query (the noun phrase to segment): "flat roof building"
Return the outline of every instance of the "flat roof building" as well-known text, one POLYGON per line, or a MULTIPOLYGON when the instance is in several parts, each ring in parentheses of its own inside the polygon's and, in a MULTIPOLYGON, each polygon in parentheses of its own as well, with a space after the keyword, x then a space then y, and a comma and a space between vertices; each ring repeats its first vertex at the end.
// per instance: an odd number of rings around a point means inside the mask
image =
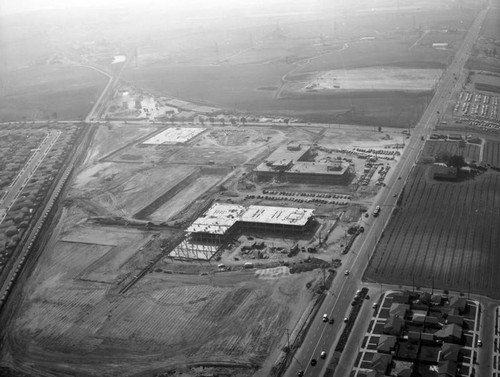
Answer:
POLYGON ((170 127, 146 140, 141 144, 148 145, 160 145, 165 144, 170 145, 181 144, 186 142, 190 140, 200 134, 206 130, 205 128, 191 127, 170 127))
POLYGON ((301 232, 305 231, 308 226, 311 222, 314 216, 314 210, 310 209, 268 206, 254 206, 249 207, 246 211, 242 213, 238 226, 247 229, 267 229, 279 231, 284 231, 291 230, 301 232))
POLYGON ((262 229, 304 231, 314 218, 314 210, 310 209, 283 207, 267 206, 258 206, 254 205, 247 208, 239 205, 215 203, 201 216, 194 221, 185 231, 195 238, 207 240, 211 239, 216 242, 220 241, 221 237, 225 237, 232 232, 235 228, 244 229, 262 229))
POLYGON ((187 229, 186 231, 190 233, 206 233, 222 235, 226 233, 239 220, 241 213, 245 212, 245 207, 238 205, 225 204, 215 203, 201 216, 196 219, 187 229))
POLYGON ((342 161, 320 162, 313 161, 313 154, 310 146, 306 146, 298 144, 289 144, 288 146, 279 148, 275 151, 262 163, 255 168, 254 171, 259 179, 263 180, 267 180, 276 178, 284 181, 300 183, 303 182, 317 184, 348 184, 351 176, 349 163, 342 161))
POLYGON ((295 234, 304 232, 315 224, 313 209, 266 206, 251 206, 247 208, 239 205, 215 203, 202 215, 195 220, 186 230, 186 237, 176 248, 169 253, 169 257, 183 259, 209 260, 218 253, 230 235, 237 230, 257 230, 283 232, 291 231, 295 234))

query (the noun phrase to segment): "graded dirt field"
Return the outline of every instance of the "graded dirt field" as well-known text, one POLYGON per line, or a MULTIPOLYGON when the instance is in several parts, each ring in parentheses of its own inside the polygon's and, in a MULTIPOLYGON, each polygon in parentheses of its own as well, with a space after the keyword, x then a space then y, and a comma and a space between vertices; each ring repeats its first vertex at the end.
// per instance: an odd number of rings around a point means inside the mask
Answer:
POLYGON ((391 219, 379 242, 365 274, 366 279, 383 283, 412 285, 445 289, 482 294, 495 298, 500 298, 498 288, 500 281, 497 271, 500 267, 500 234, 498 230, 498 219, 500 215, 500 173, 490 170, 475 178, 461 182, 438 182, 432 178, 432 170, 429 166, 417 165, 410 177, 391 219))
POLYGON ((101 159, 103 159, 130 143, 135 142, 147 135, 152 134, 158 131, 158 127, 135 124, 127 124, 123 123, 113 124, 109 123, 104 126, 98 127, 93 142, 88 154, 87 153, 85 164, 89 164, 101 159))
POLYGON ((321 91, 332 90, 336 91, 349 90, 381 91, 392 90, 408 92, 417 91, 428 91, 433 89, 441 74, 441 70, 433 69, 407 69, 392 67, 374 67, 366 68, 328 71, 323 73, 307 83, 302 89, 302 91, 321 91))
POLYGON ((60 374, 86 376, 95 375, 130 376, 146 371, 164 371, 190 365, 215 363, 232 366, 242 366, 249 376, 260 363, 280 345, 287 325, 297 321, 311 298, 311 291, 305 288, 306 283, 317 278, 316 271, 296 275, 246 271, 219 273, 201 277, 198 273, 175 275, 154 272, 123 295, 118 294, 116 286, 121 277, 132 271, 137 264, 132 256, 152 235, 130 229, 86 227, 76 227, 72 232, 62 235, 54 234, 54 239, 60 238, 43 255, 25 289, 25 294, 19 315, 9 328, 6 352, 13 351, 9 364, 27 372, 35 362, 38 373, 53 371, 60 374))
POLYGON ((100 206, 104 214, 113 214, 117 216, 131 217, 178 183, 196 172, 194 168, 182 166, 173 166, 164 168, 131 164, 105 162, 83 171, 77 178, 74 192, 69 195, 69 199, 74 199, 91 201, 94 206, 100 206))
MULTIPOLYGON (((320 266, 328 266, 334 258, 341 259, 349 228, 356 223, 377 191, 374 181, 358 191, 355 184, 340 186, 301 184, 272 181, 260 182, 253 177, 251 170, 279 147, 292 142, 316 146, 319 159, 347 158, 358 173, 364 170, 366 159, 356 159, 357 148, 395 152, 403 137, 400 131, 381 132, 360 127, 295 126, 255 127, 209 126, 206 131, 184 144, 171 146, 142 145, 142 141, 169 126, 138 126, 131 124, 95 124, 96 133, 82 165, 76 168, 60 210, 60 216, 48 242, 19 297, 17 310, 5 338, 2 362, 18 371, 83 376, 97 375, 120 376, 174 372, 189 375, 197 365, 223 365, 231 376, 250 377, 259 367, 264 375, 271 369, 286 341, 286 330, 300 329, 317 296, 317 289, 323 277, 320 266), (316 209, 319 221, 307 235, 266 232, 237 235, 220 252, 220 262, 183 262, 166 257, 184 235, 184 230, 212 202, 296 207, 316 209), (287 254, 294 245, 318 247, 317 230, 323 235, 324 246, 313 253, 287 254), (249 198, 248 194, 263 194, 264 190, 289 191, 294 195, 265 195, 249 198), (123 289, 149 266, 153 267, 128 290, 123 289), (265 242, 265 249, 248 251, 257 240, 265 242), (255 262, 256 269, 245 270, 244 262, 255 262), (224 263, 231 271, 217 268, 217 263, 224 263), (138 156, 133 160, 123 161, 123 156, 138 156)), ((392 156, 388 159, 379 158, 378 167, 392 167, 397 160, 392 156)))

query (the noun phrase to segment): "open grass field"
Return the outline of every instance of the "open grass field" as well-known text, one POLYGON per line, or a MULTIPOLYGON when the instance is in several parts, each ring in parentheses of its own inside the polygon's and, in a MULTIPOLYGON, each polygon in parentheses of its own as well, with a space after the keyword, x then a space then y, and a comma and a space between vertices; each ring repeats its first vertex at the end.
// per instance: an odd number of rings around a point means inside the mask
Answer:
MULTIPOLYGON (((276 25, 260 25, 256 28, 250 24, 244 33, 237 31, 224 37, 212 38, 209 34, 185 36, 192 42, 180 45, 180 41, 170 44, 155 41, 144 48, 145 59, 137 67, 131 68, 125 73, 126 79, 149 90, 178 98, 251 113, 273 114, 327 123, 347 120, 353 123, 398 126, 412 124, 418 120, 429 99, 429 88, 417 95, 402 94, 396 90, 387 90, 383 93, 367 93, 364 88, 359 88, 354 93, 337 95, 333 93, 296 93, 288 87, 310 75, 314 75, 326 70, 346 70, 354 68, 382 66, 421 69, 443 69, 453 56, 454 50, 440 51, 432 48, 427 44, 434 41, 434 33, 427 35, 426 43, 410 49, 422 36, 417 27, 436 29, 446 27, 461 29, 448 39, 459 42, 464 35, 463 28, 469 24, 474 16, 474 12, 439 10, 432 12, 424 10, 403 15, 388 13, 359 14, 317 21, 305 20, 284 21, 279 32, 282 36, 276 37, 276 25), (219 38, 226 43, 218 43, 215 50, 213 41, 219 38), (360 40, 364 37, 375 37, 369 40, 360 40)), ((368 88, 367 90, 384 90, 384 88, 368 88)), ((436 36, 436 43, 441 40, 436 36)))
POLYGON ((500 29, 498 23, 500 16, 500 9, 493 7, 488 11, 488 13, 480 33, 480 36, 469 59, 466 64, 466 67, 472 70, 487 71, 500 73, 500 65, 498 57, 499 52, 495 57, 488 55, 486 50, 490 50, 495 48, 498 52, 499 48, 490 42, 500 39, 500 29))
POLYGON ((366 279, 384 283, 413 285, 424 287, 429 287, 433 284, 435 288, 455 290, 465 292, 470 288, 471 292, 499 298, 500 277, 497 272, 500 267, 500 234, 498 230, 498 219, 500 215, 500 173, 489 171, 473 180, 457 183, 444 183, 433 180, 429 167, 417 164, 402 194, 400 206, 396 209, 378 244, 375 252, 365 273, 366 279))
POLYGON ((35 66, 23 68, 10 73, 8 81, 0 95, 0 122, 6 122, 11 121, 56 119, 54 115, 57 114, 57 120, 76 120, 83 119, 91 108, 107 81, 106 77, 88 68, 73 66, 49 66, 35 66))

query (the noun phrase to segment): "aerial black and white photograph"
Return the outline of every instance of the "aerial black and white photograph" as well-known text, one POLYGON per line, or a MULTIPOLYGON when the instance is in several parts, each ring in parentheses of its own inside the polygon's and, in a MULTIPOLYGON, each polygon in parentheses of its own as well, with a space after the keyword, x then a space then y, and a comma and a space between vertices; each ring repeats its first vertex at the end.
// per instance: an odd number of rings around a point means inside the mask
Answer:
POLYGON ((0 377, 500 377, 500 0, 0 0, 0 377))

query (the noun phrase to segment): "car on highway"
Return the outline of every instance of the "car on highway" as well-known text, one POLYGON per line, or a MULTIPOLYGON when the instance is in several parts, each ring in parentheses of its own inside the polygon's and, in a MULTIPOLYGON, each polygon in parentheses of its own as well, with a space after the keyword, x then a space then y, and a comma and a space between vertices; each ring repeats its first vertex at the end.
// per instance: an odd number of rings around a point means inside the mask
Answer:
POLYGON ((317 360, 316 359, 312 359, 310 363, 312 365, 310 366, 315 366, 317 364, 317 360))
POLYGON ((350 274, 349 270, 346 270, 344 273, 345 276, 348 276, 350 274))
POLYGON ((477 340, 477 347, 482 347, 483 343, 482 344, 482 340, 477 340))
POLYGON ((373 309, 377 309, 378 307, 378 303, 376 302, 374 303, 373 303, 372 307, 373 309))
POLYGON ((376 217, 378 216, 381 210, 380 206, 378 205, 377 205, 374 210, 373 212, 373 216, 376 217))
POLYGON ((303 377, 304 375, 304 371, 303 370, 299 370, 298 375, 297 373, 298 377, 303 377))
POLYGON ((348 317, 345 317, 344 320, 345 323, 348 322, 348 317))
POLYGON ((326 357, 326 352, 324 351, 322 351, 320 355, 321 359, 325 359, 326 357))
POLYGON ((326 314, 324 314, 322 318, 323 323, 324 322, 328 322, 328 315, 326 314))
POLYGON ((334 318, 330 318, 329 323, 330 324, 334 324, 334 318))

